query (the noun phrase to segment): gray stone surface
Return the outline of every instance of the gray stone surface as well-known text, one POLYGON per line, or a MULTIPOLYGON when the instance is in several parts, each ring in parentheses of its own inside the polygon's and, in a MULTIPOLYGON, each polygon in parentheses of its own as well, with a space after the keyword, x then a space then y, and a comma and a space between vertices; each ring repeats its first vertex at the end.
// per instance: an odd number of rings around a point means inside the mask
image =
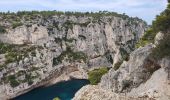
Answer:
POLYGON ((152 73, 151 71, 155 69, 154 68, 158 67, 157 66, 153 64, 153 62, 148 59, 150 53, 152 48, 153 48, 153 45, 148 45, 148 46, 141 48, 140 48, 136 50, 130 54, 130 58, 128 62, 124 61, 123 63, 118 70, 114 71, 116 70, 111 69, 108 74, 104 75, 102 78, 101 83, 101 87, 108 89, 112 89, 112 91, 117 92, 126 92, 131 90, 131 88, 134 88, 138 86, 143 82, 147 80, 152 73))

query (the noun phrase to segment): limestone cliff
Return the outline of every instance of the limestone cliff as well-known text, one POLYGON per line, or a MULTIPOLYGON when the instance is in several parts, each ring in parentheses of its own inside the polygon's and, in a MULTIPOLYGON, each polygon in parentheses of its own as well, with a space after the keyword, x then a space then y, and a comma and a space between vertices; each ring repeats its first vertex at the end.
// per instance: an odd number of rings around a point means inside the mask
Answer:
MULTIPOLYGON (((99 99, 106 100, 115 100, 112 98, 121 98, 122 93, 126 98, 131 100, 132 99, 136 100, 140 99, 145 100, 151 99, 156 100, 169 100, 170 98, 170 76, 169 78, 170 70, 170 60, 167 56, 163 58, 158 60, 152 59, 151 55, 152 49, 156 47, 159 43, 163 36, 162 33, 158 33, 155 39, 155 44, 150 44, 143 47, 141 47, 137 49, 130 54, 130 58, 128 61, 124 61, 120 66, 120 68, 116 70, 112 68, 111 68, 109 72, 102 77, 101 82, 95 87, 99 87, 95 89, 93 89, 94 87, 93 86, 83 87, 76 95, 74 99, 77 100, 81 100, 81 98, 86 98, 82 100, 95 100, 96 97, 99 97, 99 99), (86 93, 86 97, 82 95, 86 93)), ((125 99, 120 99, 123 100, 127 100, 125 99)))
MULTIPOLYGON (((1 27, 0 38, 1 43, 0 46, 0 83, 1 81, 0 87, 1 97, 14 97, 17 95, 21 94, 41 85, 49 84, 49 82, 56 80, 55 82, 61 80, 60 76, 69 76, 64 79, 68 79, 68 77, 87 78, 87 71, 95 68, 104 67, 110 67, 117 62, 122 59, 126 59, 128 56, 134 49, 135 44, 143 34, 147 28, 145 22, 137 18, 133 18, 123 15, 109 15, 105 14, 101 16, 99 12, 100 17, 93 16, 86 14, 80 16, 75 14, 71 15, 64 14, 45 16, 41 14, 37 14, 29 15, 31 13, 25 13, 23 14, 8 14, 0 15, 0 29, 1 27), (81 76, 76 76, 75 73, 79 73, 77 74, 81 76)), ((130 79, 133 81, 134 79, 130 79)), ((145 80, 141 80, 141 82, 145 80)))

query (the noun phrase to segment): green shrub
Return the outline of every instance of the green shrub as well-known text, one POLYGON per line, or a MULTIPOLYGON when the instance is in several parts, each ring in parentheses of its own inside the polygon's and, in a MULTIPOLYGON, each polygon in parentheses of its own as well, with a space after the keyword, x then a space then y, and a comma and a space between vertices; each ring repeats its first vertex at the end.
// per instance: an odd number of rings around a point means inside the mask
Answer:
POLYGON ((129 59, 129 54, 124 48, 120 48, 120 52, 122 57, 122 60, 128 61, 129 59))
POLYGON ((166 57, 170 57, 170 4, 169 0, 168 1, 168 5, 166 9, 158 16, 157 15, 155 22, 154 20, 152 24, 153 30, 152 34, 154 34, 154 32, 159 32, 161 31, 164 35, 163 39, 160 42, 152 51, 151 56, 152 57, 155 59, 158 59, 156 60, 166 57))
POLYGON ((19 55, 15 52, 10 52, 5 55, 6 61, 6 63, 10 63, 16 61, 18 56, 19 55))
POLYGON ((20 84, 16 79, 15 75, 10 75, 9 77, 8 75, 8 80, 10 83, 11 87, 15 87, 19 85, 20 84))
POLYGON ((55 38, 55 42, 57 43, 61 43, 62 42, 62 38, 55 38))
POLYGON ((156 20, 152 22, 152 27, 154 32, 156 32, 156 33, 161 31, 161 32, 165 33, 169 33, 170 27, 170 3, 168 3, 167 7, 160 15, 156 16, 156 20))
POLYGON ((82 61, 86 62, 87 58, 86 54, 82 52, 78 51, 80 52, 73 52, 73 54, 69 57, 73 57, 73 61, 79 61, 84 60, 82 61))
POLYGON ((79 35, 78 37, 81 39, 85 40, 87 38, 83 35, 79 35))
POLYGON ((124 61, 120 61, 116 63, 115 62, 114 69, 115 70, 119 69, 121 65, 123 62, 124 61))
POLYGON ((95 85, 97 85, 100 81, 102 76, 107 73, 109 69, 105 67, 97 69, 96 69, 88 72, 88 79, 90 82, 90 84, 95 85))
POLYGON ((151 54, 151 58, 152 56, 153 58, 158 60, 159 59, 166 57, 170 57, 170 35, 166 35, 163 40, 160 41, 159 45, 155 46, 157 47, 153 49, 151 54))
POLYGON ((17 87, 20 83, 16 80, 12 80, 11 79, 10 84, 12 87, 17 87))
POLYGON ((15 45, 3 44, 5 43, 0 43, 0 54, 3 54, 7 52, 11 51, 14 46, 15 45))
POLYGON ((69 39, 65 39, 66 42, 70 42, 71 43, 75 40, 77 39, 71 38, 69 39))
POLYGON ((55 42, 57 43, 61 43, 64 39, 65 42, 73 43, 72 42, 77 39, 72 38, 68 39, 65 37, 61 38, 55 38, 55 42))
POLYGON ((0 33, 3 34, 1 33, 6 33, 6 31, 5 27, 1 26, 0 27, 0 33))
POLYGON ((135 32, 131 33, 135 36, 133 37, 136 37, 137 33, 135 32))
POLYGON ((87 60, 87 55, 84 53, 80 51, 79 52, 75 52, 69 47, 67 47, 65 52, 64 50, 58 57, 54 58, 53 59, 53 65, 57 65, 63 61, 61 60, 65 60, 64 59, 71 62, 75 62, 75 61, 79 62, 83 61, 86 62, 87 60))
POLYGON ((67 20, 63 25, 64 28, 65 26, 66 30, 71 29, 73 29, 73 25, 75 24, 73 21, 67 20))
POLYGON ((34 83, 33 80, 38 77, 36 76, 32 76, 31 73, 27 73, 25 76, 25 80, 21 82, 24 82, 22 83, 27 82, 29 84, 27 85, 32 85, 34 83))
POLYGON ((16 75, 18 77, 23 75, 27 72, 23 70, 21 70, 17 72, 16 75))
POLYGON ((55 57, 57 58, 53 58, 53 65, 55 66, 59 64, 60 62, 61 64, 61 59, 60 61, 59 57, 55 57))
POLYGON ((107 61, 111 63, 112 65, 113 63, 113 59, 109 51, 108 51, 104 54, 107 59, 107 61))
POLYGON ((12 23, 12 28, 14 29, 15 28, 23 25, 23 23, 19 22, 16 22, 12 23))
POLYGON ((58 97, 56 97, 52 100, 60 100, 60 98, 58 97))
POLYGON ((151 43, 146 40, 140 40, 136 45, 135 47, 137 48, 142 47, 146 46, 144 45, 151 43))
POLYGON ((154 21, 153 22, 153 27, 156 32, 162 31, 162 32, 166 33, 170 28, 170 11, 168 11, 164 10, 166 11, 160 14, 162 15, 157 16, 156 20, 154 21))
POLYGON ((1 65, 0 66, 0 71, 7 65, 3 64, 1 65))
POLYGON ((31 56, 36 57, 36 51, 32 51, 31 54, 31 56))
POLYGON ((146 45, 147 44, 155 42, 154 41, 154 39, 156 35, 156 33, 153 29, 152 27, 151 29, 147 30, 149 31, 146 31, 144 35, 139 41, 136 45, 136 48, 142 47, 146 45))
POLYGON ((28 80, 28 85, 32 85, 34 83, 33 80, 28 80))

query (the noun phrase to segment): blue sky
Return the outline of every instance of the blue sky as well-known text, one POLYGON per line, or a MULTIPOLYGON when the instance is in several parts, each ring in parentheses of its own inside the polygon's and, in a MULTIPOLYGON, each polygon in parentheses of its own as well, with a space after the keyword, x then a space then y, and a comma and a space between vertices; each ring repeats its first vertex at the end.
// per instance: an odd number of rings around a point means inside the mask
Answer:
POLYGON ((96 11, 105 10, 112 11, 120 13, 125 13, 128 15, 136 17, 134 16, 136 16, 143 19, 149 23, 150 25, 151 21, 155 18, 155 16, 165 9, 167 2, 167 0, 0 0, 0 10, 1 12, 12 11, 17 12, 15 11, 30 10, 49 10, 68 11, 83 11, 81 12, 88 11, 96 11))

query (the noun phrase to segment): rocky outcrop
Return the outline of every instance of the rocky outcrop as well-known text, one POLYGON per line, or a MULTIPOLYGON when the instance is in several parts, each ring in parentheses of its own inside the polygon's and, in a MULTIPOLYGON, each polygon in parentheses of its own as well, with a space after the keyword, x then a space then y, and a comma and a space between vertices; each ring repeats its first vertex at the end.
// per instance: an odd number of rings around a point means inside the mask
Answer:
POLYGON ((158 100, 169 100, 170 98, 170 89, 169 89, 170 87, 169 82, 170 82, 168 78, 168 73, 164 70, 166 69, 162 68, 160 69, 153 73, 153 74, 150 79, 148 79, 146 83, 141 84, 139 87, 132 89, 133 90, 129 93, 128 94, 129 96, 134 97, 147 97, 152 98, 158 100))
MULTIPOLYGON (((101 81, 96 87, 94 86, 88 86, 84 87, 75 95, 75 99, 73 100, 81 100, 82 97, 83 99, 84 100, 88 100, 95 99, 99 97, 98 99, 105 100, 111 100, 114 98, 116 98, 115 94, 120 97, 123 93, 128 98, 136 100, 140 99, 145 100, 151 99, 156 100, 169 100, 170 98, 170 60, 169 58, 165 58, 158 60, 153 60, 150 55, 150 52, 151 54, 153 48, 157 45, 151 44, 150 44, 143 47, 139 48, 134 51, 130 54, 130 58, 128 61, 124 61, 120 66, 119 70, 110 69, 110 71, 102 77, 101 81), (110 96, 110 91, 111 93, 112 96, 110 96)), ((161 40, 160 36, 160 32, 156 37, 157 44, 161 40)), ((119 98, 118 100, 124 100, 119 98)))
POLYGON ((128 99, 124 97, 124 99, 122 95, 122 97, 117 95, 118 94, 112 93, 114 92, 107 91, 103 89, 96 85, 97 86, 88 85, 86 86, 85 86, 78 91, 73 99, 74 100, 128 100, 128 99))
POLYGON ((105 90, 98 86, 99 85, 94 86, 90 85, 86 85, 88 86, 85 86, 78 91, 73 99, 74 100, 150 100, 144 97, 145 98, 141 97, 143 98, 134 98, 128 97, 123 94, 119 95, 121 94, 117 94, 108 90, 105 90))
POLYGON ((155 45, 158 45, 161 39, 162 40, 164 36, 165 35, 161 32, 159 32, 155 37, 155 43, 154 41, 155 45))
POLYGON ((149 55, 153 46, 154 45, 148 45, 148 46, 141 48, 140 48, 136 50, 130 54, 130 60, 126 62, 125 60, 118 70, 114 71, 116 70, 111 69, 108 74, 107 74, 102 77, 101 86, 102 87, 106 89, 112 89, 112 91, 117 92, 125 92, 129 91, 133 88, 134 88, 138 87, 141 83, 145 82, 151 76, 154 71, 160 68, 160 66, 156 64, 152 61, 149 59, 149 55))
POLYGON ((169 90, 170 84, 169 85, 170 81, 170 76, 169 78, 170 72, 170 59, 168 58, 163 58, 163 59, 159 61, 159 63, 161 67, 159 70, 155 71, 152 75, 146 82, 141 84, 139 87, 132 89, 133 90, 129 93, 127 94, 130 96, 142 97, 146 97, 153 98, 157 100, 169 100, 170 98, 170 88, 169 90))

